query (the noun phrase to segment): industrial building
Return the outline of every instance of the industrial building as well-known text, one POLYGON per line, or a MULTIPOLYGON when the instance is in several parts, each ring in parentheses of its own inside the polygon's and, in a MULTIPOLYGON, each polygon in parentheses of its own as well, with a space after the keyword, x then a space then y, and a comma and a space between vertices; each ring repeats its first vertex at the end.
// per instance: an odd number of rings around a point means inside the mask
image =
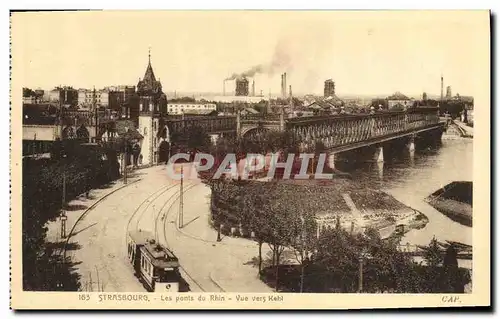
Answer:
POLYGON ((236 79, 236 84, 235 95, 238 96, 248 96, 249 94, 249 82, 247 78, 246 77, 243 77, 236 79))
POLYGON ((331 79, 329 79, 324 82, 324 97, 335 96, 335 82, 331 79))

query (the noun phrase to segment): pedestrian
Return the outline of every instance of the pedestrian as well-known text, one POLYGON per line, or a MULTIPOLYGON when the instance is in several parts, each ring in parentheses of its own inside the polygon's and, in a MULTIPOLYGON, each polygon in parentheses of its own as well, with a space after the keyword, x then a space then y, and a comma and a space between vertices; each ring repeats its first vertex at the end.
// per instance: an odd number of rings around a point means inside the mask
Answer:
POLYGON ((143 156, 141 153, 139 156, 139 165, 142 165, 143 156))

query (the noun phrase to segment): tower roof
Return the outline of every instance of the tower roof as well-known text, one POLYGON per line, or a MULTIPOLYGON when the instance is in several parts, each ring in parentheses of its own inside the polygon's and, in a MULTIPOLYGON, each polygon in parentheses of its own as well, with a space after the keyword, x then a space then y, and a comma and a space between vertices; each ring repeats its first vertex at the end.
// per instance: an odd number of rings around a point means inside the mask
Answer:
POLYGON ((156 82, 155 76, 152 68, 150 55, 149 53, 148 64, 143 80, 143 81, 154 82, 156 82))

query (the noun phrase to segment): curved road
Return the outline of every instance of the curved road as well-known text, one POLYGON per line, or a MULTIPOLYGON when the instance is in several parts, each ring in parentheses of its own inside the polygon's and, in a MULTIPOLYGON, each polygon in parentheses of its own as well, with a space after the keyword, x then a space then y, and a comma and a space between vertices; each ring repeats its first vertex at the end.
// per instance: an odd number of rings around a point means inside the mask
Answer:
POLYGON ((191 291, 220 292, 226 290, 241 292, 251 291, 260 292, 272 291, 257 279, 257 270, 246 263, 258 253, 256 244, 248 240, 233 238, 226 238, 220 243, 215 242, 216 232, 208 226, 209 212, 209 189, 198 180, 184 180, 184 228, 178 229, 180 182, 169 179, 164 166, 158 166, 135 172, 142 178, 138 182, 118 191, 102 201, 77 224, 74 234, 70 239, 70 243, 77 243, 80 247, 67 253, 77 263, 75 267, 81 276, 80 282, 84 291, 128 292, 145 290, 133 274, 133 269, 127 258, 126 234, 130 230, 142 229, 155 234, 157 240, 171 249, 178 257, 182 266, 181 273, 189 285, 191 291), (223 282, 222 286, 213 278, 217 277, 223 282))

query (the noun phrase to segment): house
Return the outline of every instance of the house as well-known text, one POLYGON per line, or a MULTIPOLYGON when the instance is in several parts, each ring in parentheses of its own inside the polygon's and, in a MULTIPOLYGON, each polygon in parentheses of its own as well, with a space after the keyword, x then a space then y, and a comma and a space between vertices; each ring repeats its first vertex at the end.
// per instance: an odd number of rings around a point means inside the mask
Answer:
POLYGON ((413 100, 398 91, 399 92, 396 92, 392 95, 386 98, 388 107, 388 109, 391 109, 397 106, 400 107, 402 106, 404 110, 405 109, 412 106, 413 104, 413 100))

